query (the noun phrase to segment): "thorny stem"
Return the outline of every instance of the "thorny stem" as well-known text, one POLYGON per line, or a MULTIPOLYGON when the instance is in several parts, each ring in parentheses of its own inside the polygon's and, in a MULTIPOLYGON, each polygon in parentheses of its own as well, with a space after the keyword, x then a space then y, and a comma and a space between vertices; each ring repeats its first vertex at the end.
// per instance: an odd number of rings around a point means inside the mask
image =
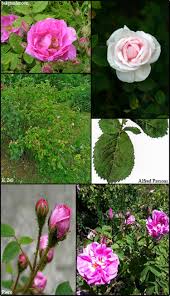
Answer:
POLYGON ((39 249, 40 239, 42 231, 42 227, 39 227, 39 230, 37 243, 35 256, 33 266, 33 272, 36 266, 37 258, 39 249))
POLYGON ((28 257, 24 251, 23 250, 20 243, 19 242, 16 236, 14 236, 15 239, 19 246, 21 251, 24 255, 26 258, 28 262, 29 268, 30 266, 31 272, 33 269, 31 263, 28 257))
POLYGON ((20 275, 20 271, 18 269, 18 272, 16 280, 14 286, 12 290, 12 295, 15 295, 15 291, 19 280, 20 275))
POLYGON ((32 286, 33 281, 38 271, 41 270, 42 265, 43 267, 44 262, 46 259, 46 257, 50 249, 50 247, 48 246, 45 251, 43 256, 41 258, 35 269, 36 270, 33 270, 30 276, 30 281, 29 279, 28 285, 27 283, 23 291, 23 294, 26 294, 29 288, 33 287, 32 286))

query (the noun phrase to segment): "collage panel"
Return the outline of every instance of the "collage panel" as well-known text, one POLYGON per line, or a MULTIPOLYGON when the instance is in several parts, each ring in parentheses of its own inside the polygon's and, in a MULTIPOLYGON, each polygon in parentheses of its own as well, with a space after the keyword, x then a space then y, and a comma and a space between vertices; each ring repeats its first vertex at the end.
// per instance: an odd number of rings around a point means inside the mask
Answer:
POLYGON ((59 295, 64 295, 64 290, 66 295, 74 295, 76 287, 76 280, 75 276, 76 268, 76 188, 74 185, 14 185, 4 184, 1 189, 2 197, 2 203, 1 218, 2 224, 1 228, 2 244, 2 274, 1 276, 2 294, 25 295, 59 295), (40 238, 39 243, 39 249, 37 250, 38 237, 40 238), (55 224, 58 228, 56 233, 55 224), (34 274, 34 280, 31 279, 34 274))
POLYGON ((118 185, 82 185, 78 186, 77 221, 77 295, 168 295, 169 291, 169 266, 168 262, 169 248, 169 224, 168 211, 169 189, 168 185, 130 185, 126 184, 118 185))
POLYGON ((2 74, 2 83, 1 114, 2 130, 1 134, 2 144, 2 157, 1 174, 3 183, 55 183, 59 184, 78 183, 90 183, 90 137, 90 128, 91 122, 90 115, 91 105, 90 107, 91 78, 89 74, 16 74, 2 74))
POLYGON ((169 118, 169 67, 169 2, 167 1, 152 0, 106 1, 92 1, 92 118, 98 119, 99 118, 131 118, 140 119, 169 118))
POLYGON ((90 56, 91 52, 90 47, 91 23, 91 1, 1 1, 1 45, 2 63, 1 68, 2 73, 87 73, 91 72, 90 66, 91 66, 90 56))

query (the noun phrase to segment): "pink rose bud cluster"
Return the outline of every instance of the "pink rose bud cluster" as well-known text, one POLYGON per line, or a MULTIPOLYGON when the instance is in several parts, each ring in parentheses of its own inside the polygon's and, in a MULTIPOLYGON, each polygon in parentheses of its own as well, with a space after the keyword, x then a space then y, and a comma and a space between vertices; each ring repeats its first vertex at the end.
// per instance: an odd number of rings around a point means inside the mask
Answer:
POLYGON ((157 240, 161 239, 162 237, 168 233, 169 233, 169 217, 162 211, 157 210, 153 210, 152 215, 152 217, 148 217, 148 218, 146 221, 146 227, 149 234, 151 236, 157 240))
POLYGON ((14 21, 19 18, 18 17, 17 15, 9 14, 11 15, 1 16, 1 43, 2 43, 6 42, 9 38, 11 33, 14 33, 20 36, 22 36, 22 29, 20 28, 15 28, 13 25, 14 21))
POLYGON ((134 216, 130 214, 131 215, 126 216, 126 218, 124 222, 126 225, 131 225, 135 223, 135 217, 134 216))
POLYGON ((114 216, 114 213, 111 207, 108 212, 108 216, 110 220, 112 220, 114 216))
POLYGON ((83 253, 79 254, 77 258, 77 268, 79 273, 88 284, 89 285, 105 285, 110 283, 112 279, 116 277, 118 272, 119 260, 118 256, 114 253, 113 253, 112 249, 108 247, 104 244, 100 244, 96 242, 93 242, 83 249, 83 253))
MULTIPOLYGON (((44 252, 46 249, 48 245, 48 234, 45 234, 40 237, 40 242, 39 249, 40 257, 43 256, 44 252)), ((54 248, 52 248, 48 251, 47 257, 47 261, 49 264, 52 260, 54 256, 54 248)))
POLYGON ((37 22, 32 26, 28 32, 27 37, 27 42, 28 44, 26 49, 26 53, 37 59, 41 61, 48 62, 62 60, 62 61, 73 60, 76 58, 76 47, 72 44, 77 38, 76 32, 74 28, 68 27, 65 21, 52 18, 48 18, 37 22))
POLYGON ((41 293, 43 292, 45 288, 47 283, 47 279, 46 276, 44 276, 42 272, 38 271, 40 272, 37 272, 37 274, 34 279, 32 287, 37 290, 37 292, 41 293))
POLYGON ((57 238, 58 240, 62 240, 65 236, 69 230, 70 226, 71 210, 67 205, 63 204, 58 204, 60 205, 56 205, 50 216, 49 221, 49 231, 52 232, 56 230, 57 230, 57 238))
POLYGON ((26 269, 28 265, 28 261, 27 258, 24 253, 21 253, 18 257, 18 268, 20 272, 21 272, 26 269))

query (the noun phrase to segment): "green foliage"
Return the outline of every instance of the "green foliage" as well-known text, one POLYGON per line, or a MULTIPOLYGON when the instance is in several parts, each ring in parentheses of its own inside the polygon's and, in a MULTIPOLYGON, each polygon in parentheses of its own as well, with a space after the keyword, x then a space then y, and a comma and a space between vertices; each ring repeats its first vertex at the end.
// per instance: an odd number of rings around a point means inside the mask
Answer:
POLYGON ((73 292, 71 287, 69 283, 70 282, 64 282, 60 284, 59 284, 57 288, 56 287, 55 295, 73 295, 73 292))
POLYGON ((6 224, 1 224, 1 236, 4 237, 11 237, 15 236, 15 231, 14 230, 10 225, 6 224))
POLYGON ((88 244, 93 241, 101 242, 101 238, 105 238, 107 246, 111 247, 118 256, 120 261, 118 275, 110 285, 101 286, 97 291, 86 285, 81 280, 80 276, 78 276, 78 287, 80 290, 91 291, 91 295, 96 294, 108 295, 108 289, 111 296, 117 293, 120 295, 168 295, 169 291, 168 284, 168 238, 164 237, 159 241, 155 241, 147 235, 146 226, 146 220, 149 214, 155 209, 162 210, 168 214, 168 185, 81 185, 78 190, 77 225, 77 238, 78 249, 88 244), (130 211, 135 216, 136 222, 132 225, 125 226, 124 222, 126 211, 130 211), (111 221, 108 217, 108 211, 111 207, 114 212, 114 217, 111 221), (89 229, 95 233, 95 238, 87 239, 89 229))
POLYGON ((168 130, 168 121, 165 119, 146 119, 140 120, 142 119, 135 119, 137 120, 132 120, 137 123, 147 135, 153 138, 155 138, 162 137, 166 135, 168 130))
POLYGON ((11 160, 20 162, 21 158, 26 154, 29 161, 34 160, 36 164, 39 174, 43 178, 43 182, 61 182, 76 183, 79 179, 82 182, 89 182, 90 178, 90 118, 89 113, 85 112, 90 110, 90 88, 89 79, 83 75, 74 75, 74 84, 77 86, 70 85, 69 77, 73 75, 69 75, 67 84, 67 79, 56 76, 50 81, 49 75, 41 75, 47 79, 39 82, 33 80, 29 77, 21 76, 15 83, 8 81, 9 86, 4 88, 2 99, 2 136, 4 140, 8 145, 8 150, 11 160))
MULTIPOLYGON (((78 62, 77 64, 72 61, 49 63, 52 67, 54 73, 90 73, 90 60, 88 51, 90 46, 90 43, 84 46, 79 45, 79 40, 81 37, 90 38, 90 28, 91 24, 90 13, 91 5, 90 1, 29 1, 22 5, 3 5, 1 15, 16 14, 18 18, 13 25, 15 28, 19 28, 24 21, 27 24, 29 28, 38 21, 48 18, 62 19, 66 21, 69 26, 75 28, 77 33, 77 39, 74 43, 77 49, 77 58, 78 62)), ((2 73, 42 73, 42 68, 45 63, 41 62, 30 56, 26 55, 23 45, 27 43, 27 34, 25 31, 22 37, 12 33, 7 43, 2 43, 1 49, 2 59, 1 58, 2 66, 2 73)))
POLYGON ((14 241, 10 242, 6 245, 6 246, 3 252, 2 259, 3 262, 6 263, 10 262, 12 260, 19 254, 20 250, 18 243, 14 241))
POLYGON ((163 1, 131 0, 129 5, 128 1, 101 1, 92 1, 92 69, 93 73, 92 82, 92 99, 93 103, 92 118, 127 118, 127 116, 133 118, 168 118, 168 110, 169 102, 168 89, 169 85, 168 80, 169 67, 168 66, 169 49, 168 38, 169 34, 167 25, 169 16, 168 13, 168 1, 163 1), (133 31, 143 31, 152 35, 157 39, 161 46, 161 53, 157 62, 151 65, 152 69, 150 75, 145 81, 132 83, 126 83, 119 80, 115 74, 115 70, 110 67, 107 61, 106 42, 112 33, 126 25, 133 31))
POLYGON ((22 236, 24 237, 20 237, 18 241, 19 243, 19 244, 23 245, 27 245, 33 242, 33 239, 27 236, 22 236))

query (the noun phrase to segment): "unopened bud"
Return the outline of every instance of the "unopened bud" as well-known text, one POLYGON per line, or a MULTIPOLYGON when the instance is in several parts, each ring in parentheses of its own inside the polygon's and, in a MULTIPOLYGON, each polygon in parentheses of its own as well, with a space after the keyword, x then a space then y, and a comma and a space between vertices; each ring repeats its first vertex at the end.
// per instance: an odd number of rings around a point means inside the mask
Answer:
POLYGON ((18 257, 18 268, 20 272, 24 271, 27 267, 28 265, 28 261, 26 256, 24 255, 26 254, 21 253, 18 257))
POLYGON ((35 208, 38 220, 39 227, 42 227, 44 225, 47 214, 48 216, 49 208, 48 203, 46 199, 42 198, 41 199, 40 198, 36 204, 35 208))

